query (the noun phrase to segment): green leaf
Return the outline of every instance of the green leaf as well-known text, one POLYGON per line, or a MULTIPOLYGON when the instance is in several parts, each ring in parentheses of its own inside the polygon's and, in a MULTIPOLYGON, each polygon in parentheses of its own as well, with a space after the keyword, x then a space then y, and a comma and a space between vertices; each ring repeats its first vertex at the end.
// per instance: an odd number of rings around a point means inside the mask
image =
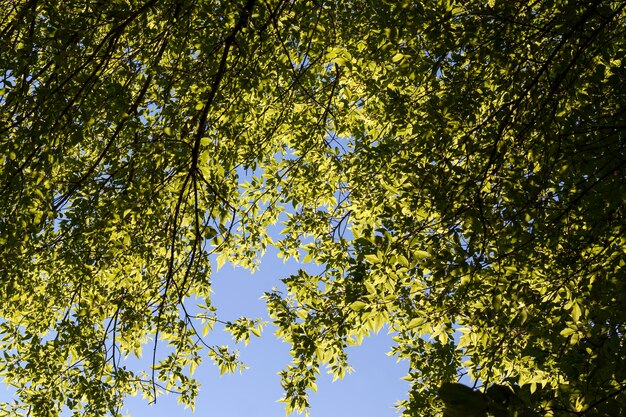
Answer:
POLYGON ((355 311, 359 311, 363 309, 367 306, 367 304, 361 301, 356 301, 350 304, 350 308, 355 311))
POLYGON ((396 53, 392 58, 392 62, 396 63, 402 61, 405 57, 406 56, 400 53, 396 53))

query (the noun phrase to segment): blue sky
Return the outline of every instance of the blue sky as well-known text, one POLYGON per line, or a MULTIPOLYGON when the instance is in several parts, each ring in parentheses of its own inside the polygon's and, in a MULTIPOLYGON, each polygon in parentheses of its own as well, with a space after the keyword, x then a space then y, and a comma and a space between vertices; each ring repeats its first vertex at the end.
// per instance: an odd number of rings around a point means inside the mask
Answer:
MULTIPOLYGON (((239 348, 242 360, 249 368, 241 374, 219 376, 218 369, 208 361, 198 368, 195 375, 202 385, 194 414, 177 404, 173 395, 159 397, 155 406, 140 398, 132 398, 127 401, 127 409, 134 417, 145 417, 157 415, 237 417, 272 417, 285 415, 284 404, 276 401, 283 396, 278 373, 290 361, 288 344, 278 341, 273 334, 274 328, 269 324, 265 329, 261 338, 253 338, 248 346, 239 348)), ((318 382, 318 392, 311 393, 311 417, 334 417, 344 414, 366 417, 381 417, 398 415, 393 407, 396 401, 407 397, 408 383, 400 379, 407 373, 408 364, 386 355, 392 344, 391 337, 383 330, 377 335, 365 340, 362 346, 349 348, 349 360, 355 371, 342 380, 332 381, 332 376, 322 373, 318 382)), ((267 318, 264 301, 260 299, 264 292, 280 284, 280 279, 295 271, 299 265, 294 262, 282 263, 272 251, 264 257, 260 269, 253 274, 241 268, 234 269, 229 264, 213 274, 214 303, 222 320, 232 320, 244 316, 267 318)), ((209 343, 234 345, 229 335, 217 329, 206 337, 209 343)))

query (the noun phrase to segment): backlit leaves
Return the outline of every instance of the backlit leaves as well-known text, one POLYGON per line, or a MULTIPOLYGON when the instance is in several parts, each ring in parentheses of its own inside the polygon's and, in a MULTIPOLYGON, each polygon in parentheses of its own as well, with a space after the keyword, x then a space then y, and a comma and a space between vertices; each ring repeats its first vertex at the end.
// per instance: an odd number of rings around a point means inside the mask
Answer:
POLYGON ((177 391, 184 405, 192 407, 198 386, 191 376, 206 355, 225 373, 242 368, 233 349, 206 344, 205 336, 218 325, 246 344, 262 324, 248 317, 224 324, 211 304, 211 260, 254 269, 267 246, 276 246, 282 256, 316 264, 320 273, 300 272, 284 279, 284 290, 265 294, 278 336, 291 344, 293 361, 281 374, 288 411, 305 410, 321 367, 338 379, 350 370, 344 349, 385 328, 394 333, 393 354, 409 363, 410 393, 400 406, 406 415, 453 415, 449 403, 477 414, 620 415, 626 381, 624 358, 624 164, 624 3, 610 0, 587 2, 391 2, 239 1, 49 2, 11 1, 0 24, 0 156, 0 267, 2 375, 18 388, 16 403, 2 407, 4 414, 56 415, 63 406, 87 415, 117 414, 124 397, 141 392, 153 401, 159 392, 177 391), (487 389, 478 390, 450 385, 463 373, 487 389), (149 369, 134 369, 124 359, 148 356, 149 369), (498 403, 498 386, 514 391, 506 406, 498 403), (442 386, 459 391, 441 395, 442 386))

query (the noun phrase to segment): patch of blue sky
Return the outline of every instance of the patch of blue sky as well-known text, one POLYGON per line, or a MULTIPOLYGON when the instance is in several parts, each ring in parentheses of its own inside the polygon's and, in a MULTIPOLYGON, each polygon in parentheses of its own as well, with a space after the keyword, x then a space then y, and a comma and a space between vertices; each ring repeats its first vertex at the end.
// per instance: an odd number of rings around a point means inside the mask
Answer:
MULTIPOLYGON (((270 323, 265 328, 261 338, 253 338, 248 346, 236 345, 228 333, 217 329, 207 335, 207 344, 226 345, 240 350, 240 359, 249 367, 240 374, 228 374, 220 377, 218 369, 206 360, 195 372, 202 385, 196 405, 195 415, 213 415, 223 417, 274 416, 284 415, 284 405, 278 401, 283 395, 278 372, 290 362, 289 345, 277 339, 273 334, 276 328, 270 323)), ((408 364, 387 355, 393 343, 390 335, 382 332, 364 340, 363 346, 348 347, 349 361, 355 372, 332 383, 332 376, 322 372, 317 383, 318 392, 311 392, 311 417, 333 417, 344 413, 368 417, 395 416, 393 406, 396 401, 403 399, 408 389, 407 383, 401 379, 407 372, 408 364)), ((277 249, 269 248, 262 261, 260 270, 252 274, 245 270, 227 265, 213 274, 213 303, 221 320, 232 321, 240 317, 258 317, 270 322, 262 296, 274 288, 285 290, 280 279, 297 272, 303 265, 294 260, 282 261, 277 258, 277 249)), ((136 417, 150 416, 155 413, 174 413, 179 416, 194 415, 190 410, 183 410, 172 394, 158 397, 156 405, 148 405, 146 400, 131 398, 125 408, 136 417)), ((313 267, 307 264, 307 272, 312 273, 321 272, 321 266, 313 267)))

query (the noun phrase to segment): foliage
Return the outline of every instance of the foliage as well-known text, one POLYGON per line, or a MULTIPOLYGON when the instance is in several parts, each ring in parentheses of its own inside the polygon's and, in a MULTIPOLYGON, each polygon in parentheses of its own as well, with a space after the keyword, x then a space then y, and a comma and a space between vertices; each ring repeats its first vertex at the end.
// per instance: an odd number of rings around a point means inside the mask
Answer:
MULTIPOLYGON (((203 336, 220 322, 210 300, 210 258, 255 269, 259 254, 272 244, 285 256, 323 265, 324 273, 312 276, 305 269, 284 280, 288 291, 267 293, 267 306, 281 337, 292 344, 293 362, 282 373, 287 411, 307 409, 307 395, 323 365, 339 379, 348 367, 345 347, 387 326, 395 333, 393 354, 410 362, 411 392, 399 405, 406 415, 454 415, 449 404, 495 415, 621 415, 625 407, 626 233, 624 227, 625 107, 626 3, 610 0, 585 2, 550 0, 528 2, 427 0, 423 2, 358 0, 341 2, 309 0, 155 0, 69 1, 11 0, 0 18, 0 149, 1 343, 0 374, 17 387, 19 399, 2 412, 56 415, 63 406, 86 415, 117 414, 124 397, 141 391, 153 401, 161 389, 181 392, 181 402, 192 406, 198 387, 190 374, 207 354, 225 372, 239 368, 235 351, 205 344, 203 336), (127 367, 126 356, 140 356, 148 348, 153 368, 143 373, 127 367), (451 384, 466 373, 482 387, 480 393, 451 384), (269 235, 270 225, 283 223, 281 238, 269 235), (495 407, 499 393, 509 399, 495 407)), ((224 324, 237 340, 248 341, 262 323, 246 318, 224 324)))

